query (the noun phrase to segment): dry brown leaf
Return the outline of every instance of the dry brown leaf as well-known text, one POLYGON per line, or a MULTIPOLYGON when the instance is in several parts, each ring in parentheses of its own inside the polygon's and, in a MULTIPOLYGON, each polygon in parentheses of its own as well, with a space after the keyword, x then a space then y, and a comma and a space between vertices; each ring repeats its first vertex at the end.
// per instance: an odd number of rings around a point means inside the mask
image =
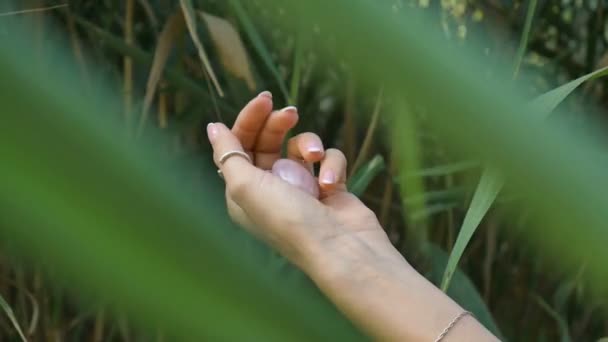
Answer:
POLYGON ((210 35, 219 55, 221 62, 225 69, 236 77, 244 80, 251 91, 255 90, 256 86, 253 75, 251 71, 248 55, 242 40, 234 26, 228 21, 222 18, 200 11, 198 13, 207 25, 210 35))
POLYGON ((207 73, 218 93, 220 97, 225 96, 220 86, 215 73, 212 68, 207 55, 201 42, 197 31, 195 14, 191 6, 190 0, 180 0, 180 3, 186 24, 190 33, 191 38, 193 42, 197 49, 200 58, 204 66, 207 73))
POLYGON ((155 51, 152 65, 147 83, 142 112, 138 129, 138 135, 140 135, 147 120, 148 114, 157 89, 167 62, 174 45, 177 40, 185 34, 186 27, 182 11, 176 11, 166 22, 161 33, 160 33, 155 51))

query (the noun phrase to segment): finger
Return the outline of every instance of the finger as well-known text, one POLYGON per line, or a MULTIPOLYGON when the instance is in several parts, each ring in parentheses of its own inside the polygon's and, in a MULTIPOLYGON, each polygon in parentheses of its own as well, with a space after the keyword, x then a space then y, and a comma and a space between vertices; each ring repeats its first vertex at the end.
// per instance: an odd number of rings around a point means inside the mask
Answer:
POLYGON ((331 148, 325 151, 325 156, 320 166, 319 175, 319 185, 323 193, 326 193, 338 191, 346 191, 346 187, 347 161, 345 156, 340 150, 331 148))
POLYGON ((256 168, 252 165, 248 159, 240 155, 236 154, 224 160, 223 163, 220 163, 220 158, 230 151, 238 151, 243 152, 244 150, 238 138, 222 123, 210 123, 207 127, 207 132, 209 140, 212 144, 214 161, 216 165, 222 172, 227 183, 235 175, 254 171, 256 168))
POLYGON ((270 92, 266 91, 261 93, 255 98, 250 101, 240 112, 232 128, 232 132, 238 139, 241 143, 245 151, 249 151, 253 149, 258 136, 263 127, 266 120, 270 114, 272 109, 272 96, 270 92))
POLYGON ((299 119, 296 107, 290 106, 278 111, 273 111, 267 119, 265 124, 258 136, 257 141, 254 147, 255 165, 263 169, 271 169, 274 163, 280 158, 283 141, 288 131, 296 125, 299 119))
POLYGON ((324 149, 323 144, 319 136, 313 133, 307 132, 306 133, 302 133, 292 138, 288 141, 287 152, 288 158, 303 161, 310 163, 320 162, 324 155, 324 149))

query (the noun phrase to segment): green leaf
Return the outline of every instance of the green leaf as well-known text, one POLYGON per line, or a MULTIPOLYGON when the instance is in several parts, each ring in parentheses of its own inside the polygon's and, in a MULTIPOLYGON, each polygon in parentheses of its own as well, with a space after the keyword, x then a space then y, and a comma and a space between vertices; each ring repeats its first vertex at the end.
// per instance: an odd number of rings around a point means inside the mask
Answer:
POLYGON ((351 178, 348 182, 347 186, 349 191, 357 196, 361 196, 365 191, 369 185, 377 175, 385 169, 385 163, 383 158, 381 155, 377 155, 369 161, 360 167, 351 178))
MULTIPOLYGON (((450 256, 441 284, 441 289, 444 291, 448 288, 452 275, 465 249, 484 216, 485 216, 504 184, 504 178, 500 172, 495 168, 488 166, 484 170, 474 194, 450 256)), ((530 105, 533 111, 538 114, 537 118, 540 120, 547 118, 550 113, 569 95, 579 86, 586 81, 603 76, 608 74, 608 67, 590 73, 537 97, 530 105)))
POLYGON ((553 112, 556 107, 578 87, 585 82, 605 76, 608 74, 608 67, 605 67, 580 77, 561 86, 543 94, 531 102, 531 109, 536 113, 539 120, 544 120, 553 112))
POLYGON ((441 284, 441 290, 446 291, 459 261, 467 245, 481 221, 493 203, 504 183, 502 175, 495 168, 489 167, 484 170, 479 183, 475 191, 469 208, 466 214, 459 233, 449 258, 441 284))
MULTIPOLYGON (((496 324, 489 310, 475 286, 464 272, 457 268, 454 273, 454 279, 447 293, 453 299, 464 308, 472 313, 478 321, 494 334, 501 339, 501 333, 496 324)), ((438 246, 431 243, 429 249, 429 256, 431 264, 431 268, 430 277, 431 281, 437 284, 441 281, 442 273, 446 266, 448 258, 447 253, 438 246)))
POLYGON ((0 55, 0 101, 3 105, 3 121, 0 127, 0 234, 20 251, 27 251, 28 257, 53 264, 53 275, 79 293, 91 297, 128 314, 146 327, 158 327, 174 340, 196 341, 207 340, 247 340, 253 337, 267 341, 358 340, 363 338, 313 286, 299 286, 268 270, 265 261, 268 250, 241 231, 233 228, 224 215, 223 187, 210 166, 203 170, 164 158, 152 148, 167 141, 150 134, 137 143, 120 136, 120 126, 110 118, 121 111, 108 89, 98 88, 106 102, 92 101, 71 68, 65 63, 69 60, 62 49, 50 50, 44 57, 55 61, 51 69, 41 68, 27 44, 27 35, 16 29, 4 42, 8 50, 0 55), (206 182, 192 187, 190 172, 206 182))
POLYGON ((426 185, 423 178, 417 177, 408 177, 404 176, 413 171, 421 169, 423 157, 423 150, 419 132, 420 128, 416 115, 410 104, 398 94, 393 99, 393 94, 386 92, 391 101, 386 103, 386 112, 392 116, 389 127, 400 127, 391 131, 390 144, 400 147, 392 150, 392 161, 398 171, 399 183, 399 193, 403 212, 408 213, 405 217, 408 237, 407 242, 407 248, 422 254, 426 252, 424 248, 429 238, 429 217, 443 208, 427 208, 426 185))

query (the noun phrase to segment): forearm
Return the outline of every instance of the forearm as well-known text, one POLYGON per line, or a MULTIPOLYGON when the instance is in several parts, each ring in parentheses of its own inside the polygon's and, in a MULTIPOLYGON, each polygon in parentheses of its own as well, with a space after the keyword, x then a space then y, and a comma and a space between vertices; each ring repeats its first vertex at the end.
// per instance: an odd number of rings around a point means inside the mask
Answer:
MULTIPOLYGON (((343 313, 374 339, 408 341, 434 341, 453 319, 463 312, 462 308, 412 268, 390 244, 384 248, 377 249, 363 242, 354 240, 340 241, 341 246, 324 252, 316 253, 318 260, 314 261, 309 273, 319 287, 343 313)), ((493 336, 471 316, 464 316, 450 331, 443 341, 497 341, 493 336)))

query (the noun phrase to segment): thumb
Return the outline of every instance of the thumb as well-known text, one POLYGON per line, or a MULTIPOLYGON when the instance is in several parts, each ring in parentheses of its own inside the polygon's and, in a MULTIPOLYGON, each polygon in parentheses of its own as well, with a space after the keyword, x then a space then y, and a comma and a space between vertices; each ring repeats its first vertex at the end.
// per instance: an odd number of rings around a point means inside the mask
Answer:
POLYGON ((221 172, 228 188, 238 184, 243 185, 246 180, 256 176, 260 170, 251 164, 251 160, 242 154, 235 153, 228 157, 228 153, 235 152, 245 153, 241 143, 237 137, 222 123, 209 123, 207 126, 207 135, 213 149, 213 158, 216 165, 221 172))

